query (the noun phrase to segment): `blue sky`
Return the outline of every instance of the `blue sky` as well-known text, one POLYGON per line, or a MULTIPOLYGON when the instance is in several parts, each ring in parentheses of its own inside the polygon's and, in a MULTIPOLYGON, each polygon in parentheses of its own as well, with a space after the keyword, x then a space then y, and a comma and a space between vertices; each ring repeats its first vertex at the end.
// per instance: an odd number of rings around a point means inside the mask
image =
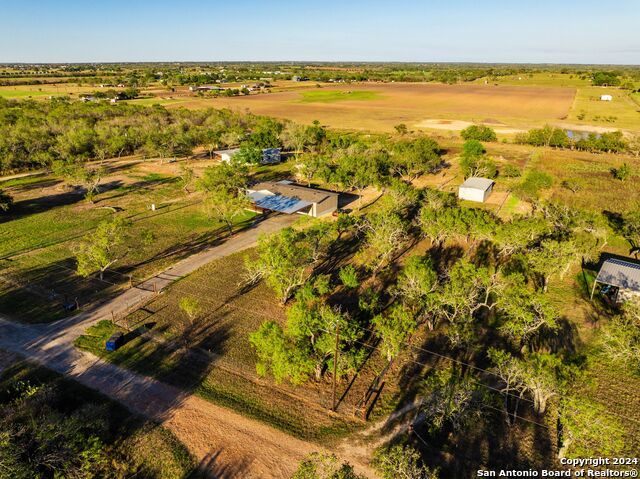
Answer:
POLYGON ((360 61, 594 63, 640 64, 640 0, 614 0, 607 2, 588 0, 478 0, 401 0, 303 1, 283 0, 261 1, 239 0, 216 1, 114 0, 91 1, 67 0, 0 0, 2 19, 0 31, 0 62, 197 61, 274 61, 287 60, 310 61, 360 61))

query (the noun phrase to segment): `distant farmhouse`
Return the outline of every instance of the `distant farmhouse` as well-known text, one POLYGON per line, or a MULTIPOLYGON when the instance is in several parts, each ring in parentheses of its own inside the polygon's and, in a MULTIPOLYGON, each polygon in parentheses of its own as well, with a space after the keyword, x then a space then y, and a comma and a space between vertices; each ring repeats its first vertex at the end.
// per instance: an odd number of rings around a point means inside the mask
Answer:
POLYGON ((226 162, 230 162, 233 157, 240 149, 238 148, 232 148, 234 149, 229 149, 214 151, 214 155, 221 161, 226 162))
POLYGON ((604 261, 595 280, 591 293, 592 299, 597 285, 601 285, 600 293, 614 304, 619 304, 634 298, 640 298, 640 264, 624 260, 611 258, 604 261))
POLYGON ((602 95, 600 97, 601 102, 602 101, 612 101, 613 98, 612 95, 606 94, 602 95))
MULTIPOLYGON (((264 165, 269 164, 279 164, 282 160, 281 150, 278 148, 267 148, 262 150, 262 158, 260 163, 264 165)), ((231 160, 240 150, 239 148, 232 148, 234 149, 219 150, 213 152, 220 161, 226 162, 230 162, 231 160)))
POLYGON ((478 177, 470 177, 459 187, 458 196, 461 199, 477 202, 485 202, 493 190, 494 181, 490 179, 478 177))
POLYGON ((337 210, 339 193, 299 185, 287 180, 277 182, 269 181, 259 183, 247 189, 247 195, 252 202, 255 210, 259 212, 272 211, 287 214, 302 214, 317 217, 330 214, 337 210))
POLYGON ((210 91, 222 91, 225 89, 224 88, 217 86, 205 85, 207 86, 191 86, 190 85, 189 90, 193 92, 198 92, 203 91, 201 92, 210 91))

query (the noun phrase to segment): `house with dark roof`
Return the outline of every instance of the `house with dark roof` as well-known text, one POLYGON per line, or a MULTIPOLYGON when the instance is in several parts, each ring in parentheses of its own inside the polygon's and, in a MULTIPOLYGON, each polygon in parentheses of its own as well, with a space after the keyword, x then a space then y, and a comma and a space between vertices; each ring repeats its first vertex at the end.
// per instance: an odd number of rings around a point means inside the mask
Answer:
POLYGON ((339 193, 300 185, 288 180, 278 181, 279 182, 267 181, 258 183, 248 188, 246 192, 257 211, 273 211, 286 214, 302 214, 317 217, 330 214, 337 210, 339 193))

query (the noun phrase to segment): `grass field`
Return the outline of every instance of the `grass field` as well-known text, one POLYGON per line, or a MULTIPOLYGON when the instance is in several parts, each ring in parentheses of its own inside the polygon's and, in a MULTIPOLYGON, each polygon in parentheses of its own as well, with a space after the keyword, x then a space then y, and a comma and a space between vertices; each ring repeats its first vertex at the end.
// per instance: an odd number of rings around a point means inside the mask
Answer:
MULTIPOLYGON (((199 193, 185 194, 175 176, 178 170, 177 164, 161 165, 153 163, 123 163, 111 166, 111 173, 104 179, 102 192, 98 195, 96 204, 92 205, 84 201, 82 192, 65 189, 59 180, 46 176, 27 177, 10 180, 3 186, 15 197, 15 205, 10 216, 3 217, 3 223, 12 226, 3 230, 0 252, 0 312, 27 322, 44 322, 54 320, 65 314, 59 302, 77 299, 82 306, 87 306, 96 300, 110 296, 128 285, 130 274, 134 283, 138 282, 186 256, 216 242, 223 233, 222 224, 208 218, 201 204, 199 193), (105 274, 104 282, 92 277, 84 279, 76 274, 72 251, 74 243, 101 221, 114 216, 122 216, 130 221, 124 258, 105 274), (158 206, 153 213, 148 206, 153 203, 158 206)), ((253 214, 248 212, 246 216, 236 219, 239 225, 251 219, 253 214)))
POLYGON ((355 90, 353 91, 319 90, 312 90, 300 93, 302 97, 301 102, 306 103, 331 103, 345 101, 366 101, 379 99, 380 97, 379 93, 374 91, 355 90))
POLYGON ((95 87, 81 86, 72 84, 63 83, 58 85, 49 84, 35 85, 7 86, 0 86, 0 97, 11 99, 24 99, 29 97, 38 98, 51 96, 76 95, 80 93, 86 93, 96 91, 95 87))
MULTIPOLYGON (((22 385, 27 384, 33 388, 47 387, 53 391, 47 398, 47 405, 62 415, 77 415, 82 411, 90 410, 93 415, 91 419, 97 424, 105 423, 105 433, 100 437, 113 467, 121 468, 126 464, 128 474, 139 477, 151 477, 159 479, 171 479, 188 476, 196 466, 195 462, 186 448, 170 431, 134 415, 122 406, 95 392, 71 380, 67 380, 48 370, 20 361, 10 366, 0 374, 0 405, 5 405, 22 385)), ((41 411, 32 411, 33 420, 42 420, 41 411)))
MULTIPOLYGON (((543 197, 555 201, 594 211, 606 211, 622 212, 635 207, 640 199, 635 185, 640 175, 640 159, 632 156, 609 154, 601 154, 549 148, 533 148, 523 145, 498 143, 486 143, 487 154, 493 158, 499 168, 508 165, 517 166, 524 175, 529 169, 535 169, 551 174, 554 183, 550 189, 542 192, 543 197), (632 177, 626 181, 621 181, 614 178, 610 170, 620 167, 625 162, 632 167, 632 177), (579 186, 575 193, 562 185, 564 180, 570 180, 579 186)), ((462 145, 459 139, 440 138, 441 145, 448 150, 446 161, 452 165, 437 176, 426 176, 420 184, 454 192, 464 179, 459 167, 459 154, 462 145)), ((495 195, 514 188, 523 178, 508 178, 499 176, 496 180, 495 192, 482 207, 496 210, 498 205, 495 195)), ((515 212, 524 213, 520 209, 522 202, 515 208, 516 200, 512 194, 501 211, 501 215, 514 208, 515 212)))
MULTIPOLYGON (((110 321, 102 321, 77 340, 76 345, 110 361, 192 391, 204 398, 231 408, 272 425, 298 437, 321 442, 330 441, 360 427, 362 423, 351 418, 352 408, 372 378, 373 370, 364 371, 340 407, 341 415, 330 415, 331 385, 327 381, 312 382, 296 387, 286 384, 277 384, 270 378, 258 377, 255 370, 256 356, 248 340, 248 333, 255 331, 266 318, 284 322, 284 310, 267 287, 261 284, 247 292, 239 293, 245 253, 239 253, 210 263, 173 285, 162 295, 126 318, 124 322, 131 330, 148 323, 152 325, 150 335, 137 337, 114 353, 104 352, 104 342, 116 328, 110 321), (196 297, 205 312, 201 318, 190 325, 177 304, 184 297, 196 297), (181 348, 184 344, 189 344, 189 353, 181 348)), ((347 384, 344 380, 339 385, 340 392, 345 390, 347 384)))
POLYGON ((579 88, 568 120, 580 123, 620 128, 640 130, 640 106, 631 99, 629 91, 616 88, 590 87, 579 88), (609 94, 613 97, 613 101, 600 101, 600 95, 609 94))
POLYGON ((553 72, 534 72, 536 73, 516 74, 512 75, 498 76, 494 78, 482 78, 475 81, 475 83, 483 84, 486 81, 491 84, 518 86, 558 87, 576 88, 590 86, 591 82, 587 79, 581 79, 578 74, 553 72))

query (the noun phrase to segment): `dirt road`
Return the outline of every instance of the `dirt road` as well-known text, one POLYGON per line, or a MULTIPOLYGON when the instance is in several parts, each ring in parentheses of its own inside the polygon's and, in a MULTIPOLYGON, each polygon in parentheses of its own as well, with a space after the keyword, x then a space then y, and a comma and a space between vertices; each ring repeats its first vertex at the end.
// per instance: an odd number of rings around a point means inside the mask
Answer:
MULTIPOLYGON (((57 372, 65 375, 120 402, 136 413, 157 421, 172 431, 191 451, 212 478, 289 478, 300 460, 309 453, 321 449, 317 446, 294 438, 280 431, 158 381, 105 362, 88 353, 75 348, 72 343, 87 327, 114 312, 122 311, 132 304, 146 299, 154 294, 154 286, 159 291, 178 279, 210 261, 254 246, 260 233, 276 231, 290 224, 294 220, 290 217, 274 217, 236 235, 226 242, 185 259, 153 278, 92 310, 49 325, 27 325, 0 319, 0 348, 25 357, 57 372)), ((373 477, 373 472, 359 458, 349 458, 361 471, 373 477)))

